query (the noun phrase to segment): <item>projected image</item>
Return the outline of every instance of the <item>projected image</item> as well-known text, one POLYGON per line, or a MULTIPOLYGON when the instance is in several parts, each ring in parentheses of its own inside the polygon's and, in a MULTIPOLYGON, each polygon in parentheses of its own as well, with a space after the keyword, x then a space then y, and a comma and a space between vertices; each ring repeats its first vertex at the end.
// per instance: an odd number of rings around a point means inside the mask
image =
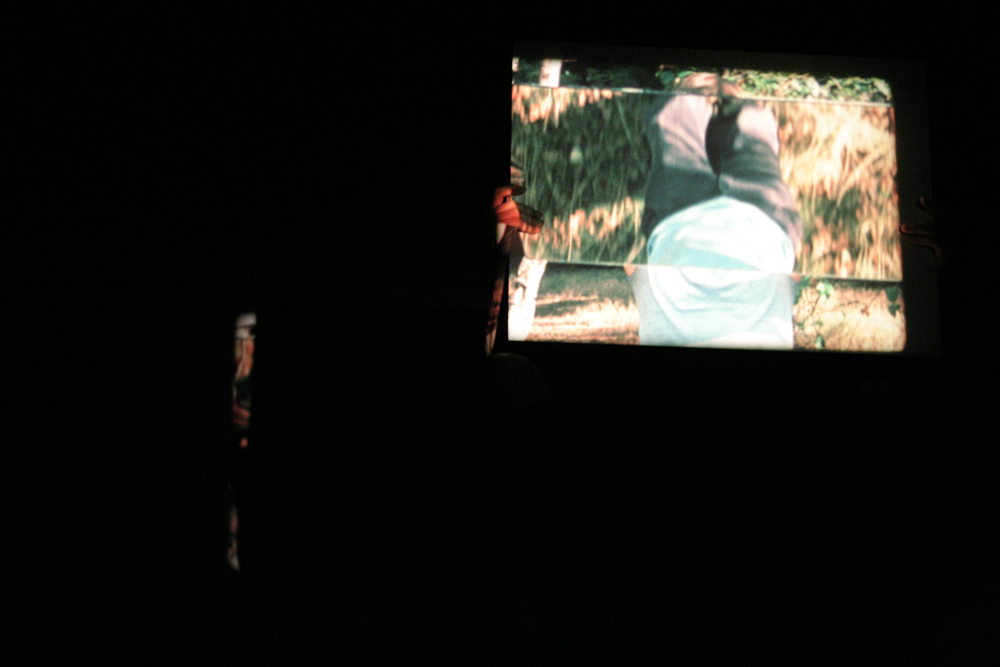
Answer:
POLYGON ((707 347, 898 351, 906 344, 896 188, 895 133, 891 91, 885 81, 666 65, 648 66, 586 65, 570 61, 517 62, 512 95, 512 157, 528 190, 521 200, 544 213, 547 224, 539 236, 522 235, 523 254, 510 269, 509 339, 707 347))
MULTIPOLYGON (((632 285, 626 273, 617 267, 556 262, 550 263, 521 262, 520 267, 543 268, 534 296, 525 297, 530 281, 514 276, 511 281, 511 332, 519 323, 518 340, 638 345, 640 320, 632 285), (525 313, 527 302, 531 303, 532 313, 525 313)), ((792 315, 793 349, 881 351, 902 349, 905 339, 905 325, 902 315, 901 291, 895 282, 855 281, 797 275, 795 282, 792 315)))

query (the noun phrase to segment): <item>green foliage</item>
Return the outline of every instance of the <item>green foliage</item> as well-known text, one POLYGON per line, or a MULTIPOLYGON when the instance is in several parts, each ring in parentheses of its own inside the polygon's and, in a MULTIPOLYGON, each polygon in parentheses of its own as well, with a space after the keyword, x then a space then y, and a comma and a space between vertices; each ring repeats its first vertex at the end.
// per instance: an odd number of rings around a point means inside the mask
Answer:
POLYGON ((884 80, 874 78, 817 76, 806 74, 763 72, 751 70, 724 70, 723 77, 741 88, 747 96, 774 97, 792 100, 825 100, 875 102, 888 102, 892 100, 890 88, 884 80))
POLYGON ((693 73, 706 70, 688 67, 663 66, 657 71, 656 76, 665 91, 669 92, 673 90, 676 84, 686 77, 693 73))
POLYGON ((899 285, 895 285, 886 288, 885 291, 889 303, 888 309, 889 312, 894 318, 903 305, 898 302, 901 292, 899 285))
POLYGON ((796 300, 793 309, 796 349, 887 351, 901 349, 905 336, 905 321, 900 321, 894 326, 887 325, 885 315, 896 316, 902 309, 902 293, 899 283, 874 282, 854 280, 819 279, 813 275, 796 276, 796 300))
POLYGON ((813 279, 813 277, 809 275, 802 275, 796 282, 795 302, 798 303, 802 297, 803 291, 810 287, 813 279))
POLYGON ((665 90, 672 90, 676 77, 674 70, 670 69, 661 69, 656 74, 656 76, 665 90))
MULTIPOLYGON (((720 72, 723 78, 739 86, 746 96, 774 97, 792 100, 826 100, 886 103, 892 101, 891 89, 886 81, 877 78, 843 77, 737 69, 725 69, 720 72)), ((613 89, 632 88, 650 91, 672 91, 676 83, 692 73, 718 70, 689 64, 679 65, 627 64, 566 60, 563 64, 559 85, 570 87, 613 89)), ((513 78, 516 85, 538 85, 542 60, 521 59, 513 78)))
POLYGON ((513 79, 515 85, 538 85, 541 75, 541 70, 542 60, 528 60, 520 59, 518 65, 518 70, 514 72, 513 79))
POLYGON ((597 63, 591 64, 567 62, 564 66, 559 84, 566 86, 576 86, 589 88, 610 89, 631 88, 644 90, 655 86, 657 79, 650 74, 650 68, 641 66, 623 66, 609 65, 597 63))
MULTIPOLYGON (((650 91, 669 90, 674 80, 674 74, 664 74, 665 70, 658 70, 655 65, 641 64, 624 65, 615 63, 592 62, 568 60, 563 62, 560 74, 560 86, 597 89, 616 89, 629 88, 650 91)), ((537 85, 540 81, 542 60, 520 60, 518 64, 518 71, 514 73, 513 80, 516 85, 537 85)))

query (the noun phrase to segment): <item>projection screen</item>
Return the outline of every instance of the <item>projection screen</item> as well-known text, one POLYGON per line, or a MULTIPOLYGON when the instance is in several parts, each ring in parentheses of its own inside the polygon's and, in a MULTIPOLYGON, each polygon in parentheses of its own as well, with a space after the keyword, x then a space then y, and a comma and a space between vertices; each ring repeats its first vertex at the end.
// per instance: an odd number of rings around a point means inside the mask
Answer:
POLYGON ((894 99, 890 81, 843 72, 779 72, 706 66, 697 62, 615 62, 519 57, 515 52, 511 94, 511 176, 528 190, 518 200, 541 211, 547 224, 539 235, 520 234, 521 247, 512 252, 508 286, 508 340, 722 348, 899 352, 906 346, 906 309, 899 227, 894 99))

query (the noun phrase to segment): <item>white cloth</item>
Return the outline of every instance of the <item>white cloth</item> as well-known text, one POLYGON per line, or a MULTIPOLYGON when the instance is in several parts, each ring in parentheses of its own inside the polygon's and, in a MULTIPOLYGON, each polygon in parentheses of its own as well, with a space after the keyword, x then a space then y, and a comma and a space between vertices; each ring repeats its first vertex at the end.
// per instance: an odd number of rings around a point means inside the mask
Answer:
POLYGON ((721 196, 683 210, 661 221, 654 229, 647 242, 648 265, 638 266, 630 279, 640 317, 640 343, 644 345, 791 349, 794 341, 792 316, 795 288, 790 274, 795 262, 794 249, 786 231, 756 207, 725 196, 721 196))
POLYGON ((533 325, 538 292, 547 264, 547 260, 531 260, 524 257, 521 262, 516 275, 510 287, 510 304, 508 314, 508 339, 512 341, 525 341, 533 325))

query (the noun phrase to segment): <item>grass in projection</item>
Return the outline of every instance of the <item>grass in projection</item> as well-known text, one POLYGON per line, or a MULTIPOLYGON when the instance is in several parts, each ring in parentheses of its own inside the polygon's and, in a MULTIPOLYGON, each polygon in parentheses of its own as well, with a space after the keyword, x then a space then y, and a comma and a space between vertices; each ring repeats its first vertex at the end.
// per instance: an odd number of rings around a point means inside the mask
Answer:
MULTIPOLYGON (((660 263, 649 261, 642 222, 651 173, 662 151, 650 131, 658 110, 673 93, 698 93, 688 88, 674 88, 699 69, 663 66, 644 79, 631 68, 592 70, 563 78, 563 87, 526 84, 536 80, 532 63, 522 63, 512 88, 512 159, 522 169, 528 190, 523 202, 543 212, 547 224, 539 236, 522 236, 525 259, 511 270, 511 339, 643 344, 636 301, 623 266, 660 263), (600 89, 579 86, 596 82, 621 86, 600 89)), ((772 114, 778 140, 777 165, 801 221, 801 243, 794 248, 794 264, 787 272, 792 293, 791 324, 782 347, 800 349, 898 351, 905 345, 905 309, 900 288, 902 269, 896 177, 895 127, 890 87, 882 80, 722 70, 720 79, 736 87, 737 96, 772 114)), ((724 346, 756 347, 752 342, 724 346)))

